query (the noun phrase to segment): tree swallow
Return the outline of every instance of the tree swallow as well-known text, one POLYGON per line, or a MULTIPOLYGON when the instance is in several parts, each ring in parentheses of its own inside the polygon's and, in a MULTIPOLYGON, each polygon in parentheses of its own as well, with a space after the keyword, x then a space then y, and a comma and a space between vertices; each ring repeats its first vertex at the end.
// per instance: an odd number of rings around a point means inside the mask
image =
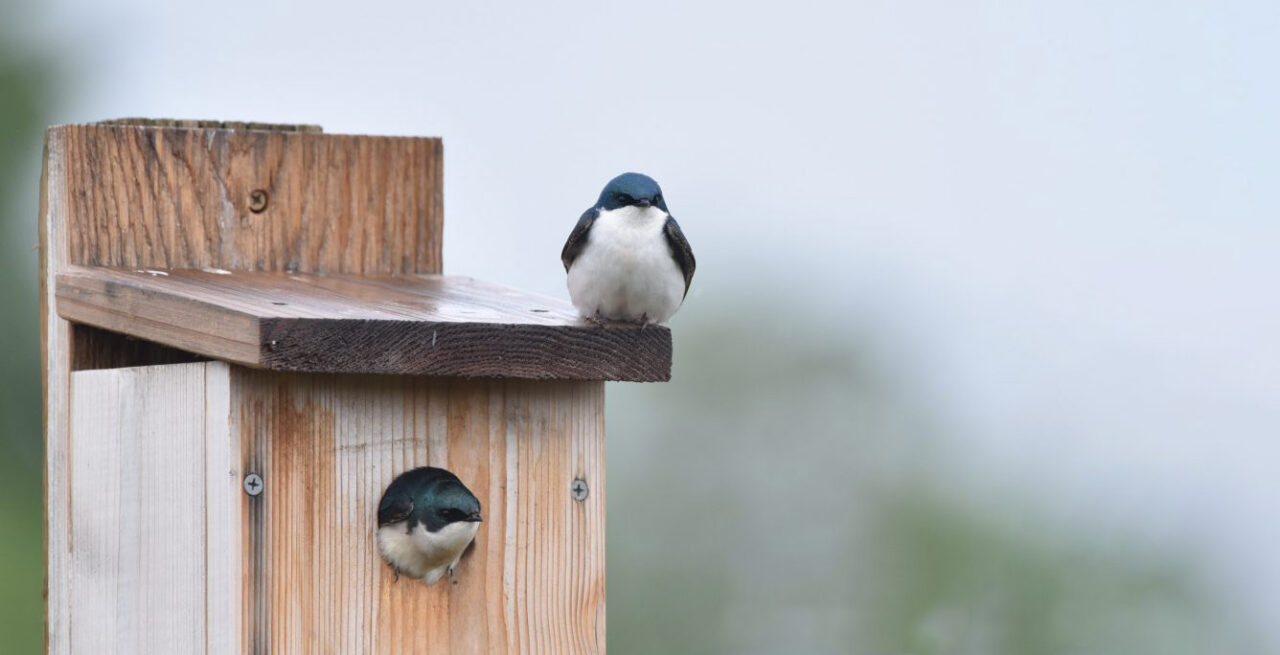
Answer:
POLYGON ((480 502, 453 473, 440 468, 420 467, 403 473, 395 478, 385 491, 378 509, 378 543, 381 554, 397 573, 423 579, 426 584, 433 584, 447 573, 451 575, 466 548, 473 540, 482 519, 480 502))
POLYGON ((665 322, 676 312, 686 295, 695 269, 694 255, 677 222, 669 213, 660 187, 651 177, 637 173, 623 173, 606 184, 595 205, 582 215, 562 250, 562 261, 568 276, 567 282, 572 302, 582 315, 593 320, 619 320, 644 324, 665 322))

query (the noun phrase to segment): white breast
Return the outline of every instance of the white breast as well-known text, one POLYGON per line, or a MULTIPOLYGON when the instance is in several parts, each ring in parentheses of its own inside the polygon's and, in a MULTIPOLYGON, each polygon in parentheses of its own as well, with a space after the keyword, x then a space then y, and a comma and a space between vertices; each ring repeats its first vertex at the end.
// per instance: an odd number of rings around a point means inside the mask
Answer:
POLYGON ((658 208, 625 207, 610 211, 601 211, 588 234, 587 243, 569 270, 568 287, 573 304, 585 317, 597 316, 612 320, 664 322, 680 307, 685 289, 683 274, 672 257, 663 231, 667 214, 658 208))
POLYGON ((478 522, 457 522, 446 525, 437 532, 428 532, 422 524, 415 525, 411 533, 406 532, 404 521, 380 527, 378 531, 379 548, 384 557, 402 573, 411 577, 425 577, 430 585, 443 574, 444 570, 456 563, 475 536, 479 526, 478 522))

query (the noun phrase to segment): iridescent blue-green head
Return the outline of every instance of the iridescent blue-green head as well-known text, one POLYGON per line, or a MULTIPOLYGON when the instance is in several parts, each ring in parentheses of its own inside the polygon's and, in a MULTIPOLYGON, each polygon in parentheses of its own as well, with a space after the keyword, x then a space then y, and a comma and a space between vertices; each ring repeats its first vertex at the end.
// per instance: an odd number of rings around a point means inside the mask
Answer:
POLYGON ((605 210, 614 210, 622 207, 633 206, 643 208, 656 207, 667 213, 668 211, 661 189, 656 181, 649 177, 640 173, 628 172, 614 178, 606 185, 601 193, 596 206, 605 210))
POLYGON ((378 522, 380 526, 406 521, 409 530, 421 523, 429 532, 436 532, 448 525, 460 522, 478 522, 482 521, 480 501, 454 474, 444 469, 429 467, 419 467, 403 473, 395 478, 385 491, 378 510, 378 522))
POLYGON ((446 525, 457 522, 478 522, 482 520, 480 501, 458 479, 440 479, 420 490, 419 503, 415 503, 419 520, 432 532, 436 532, 446 525))

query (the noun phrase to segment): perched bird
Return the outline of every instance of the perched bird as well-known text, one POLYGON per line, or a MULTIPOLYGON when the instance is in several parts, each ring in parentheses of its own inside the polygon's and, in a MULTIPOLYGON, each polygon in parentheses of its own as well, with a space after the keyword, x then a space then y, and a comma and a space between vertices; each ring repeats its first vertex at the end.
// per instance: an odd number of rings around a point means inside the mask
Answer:
POLYGON ((482 518, 480 501, 451 471, 432 467, 420 467, 405 472, 396 477, 385 491, 378 509, 378 543, 381 554, 398 574, 423 579, 426 584, 433 584, 447 573, 451 575, 463 553, 475 536, 482 518))
POLYGON ((694 255, 677 222, 669 213, 660 187, 651 177, 636 173, 625 173, 613 179, 605 186, 595 205, 583 214, 569 236, 561 255, 568 277, 567 284, 573 304, 585 317, 596 321, 609 320, 647 323, 662 323, 669 319, 682 304, 695 270, 694 255))

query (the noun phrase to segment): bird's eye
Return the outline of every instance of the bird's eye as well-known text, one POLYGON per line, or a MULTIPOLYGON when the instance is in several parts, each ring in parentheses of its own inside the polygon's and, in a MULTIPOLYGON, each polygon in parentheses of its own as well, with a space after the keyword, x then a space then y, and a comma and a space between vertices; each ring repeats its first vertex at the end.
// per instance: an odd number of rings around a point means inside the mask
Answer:
POLYGON ((634 204, 634 201, 632 197, 626 194, 618 194, 617 198, 618 202, 624 205, 634 204))
POLYGON ((653 203, 656 204, 661 204, 662 202, 662 196, 663 195, 659 194, 654 197, 653 203))

